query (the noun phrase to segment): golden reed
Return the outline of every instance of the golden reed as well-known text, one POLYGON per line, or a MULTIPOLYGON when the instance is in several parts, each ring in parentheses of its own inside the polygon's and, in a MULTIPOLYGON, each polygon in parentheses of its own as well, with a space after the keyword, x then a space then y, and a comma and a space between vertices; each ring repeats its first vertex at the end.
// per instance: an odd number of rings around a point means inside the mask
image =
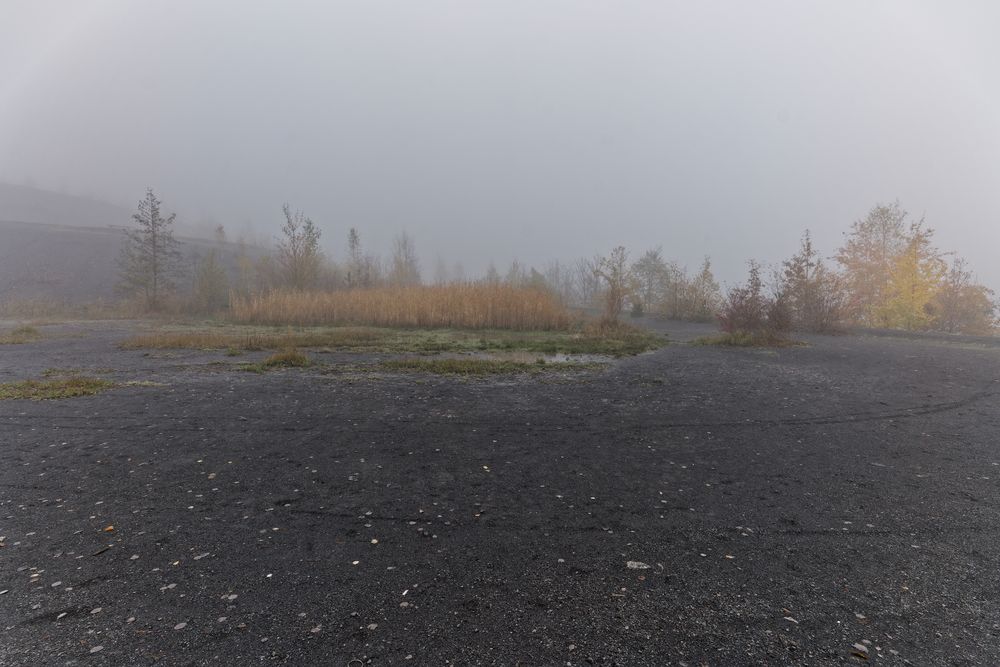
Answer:
POLYGON ((497 285, 455 284, 440 286, 391 287, 323 292, 274 291, 246 297, 232 295, 230 320, 240 323, 270 325, 319 326, 365 325, 383 327, 445 328, 521 330, 563 330, 569 327, 571 320, 569 312, 554 296, 544 290, 497 285))

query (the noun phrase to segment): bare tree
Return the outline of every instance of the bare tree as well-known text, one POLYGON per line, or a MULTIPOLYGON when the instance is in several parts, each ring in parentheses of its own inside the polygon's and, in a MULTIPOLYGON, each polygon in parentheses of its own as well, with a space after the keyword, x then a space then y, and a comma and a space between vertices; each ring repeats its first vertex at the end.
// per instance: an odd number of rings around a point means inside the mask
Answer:
POLYGON ((282 228, 283 237, 278 243, 278 261, 284 284, 289 287, 300 290, 309 289, 315 286, 319 276, 322 260, 319 242, 321 232, 308 217, 299 211, 293 214, 288 204, 284 204, 283 211, 286 220, 282 228))
POLYGON ((119 289, 124 295, 142 297, 147 308, 154 310, 162 306, 162 297, 174 287, 174 280, 179 272, 182 255, 179 248, 179 244, 173 236, 172 225, 176 216, 172 214, 165 218, 160 213, 161 202, 150 187, 144 199, 139 202, 137 212, 131 217, 137 228, 126 230, 126 239, 122 247, 119 259, 120 280, 119 289))
POLYGON ((419 262, 413 240, 406 232, 402 232, 394 240, 394 246, 389 275, 389 282, 396 286, 404 286, 419 285, 421 281, 419 262))
POLYGON ((634 287, 632 272, 628 262, 628 253, 622 245, 614 248, 609 256, 600 258, 594 272, 597 277, 604 281, 605 285, 604 297, 605 305, 604 311, 606 319, 613 322, 617 321, 634 287))

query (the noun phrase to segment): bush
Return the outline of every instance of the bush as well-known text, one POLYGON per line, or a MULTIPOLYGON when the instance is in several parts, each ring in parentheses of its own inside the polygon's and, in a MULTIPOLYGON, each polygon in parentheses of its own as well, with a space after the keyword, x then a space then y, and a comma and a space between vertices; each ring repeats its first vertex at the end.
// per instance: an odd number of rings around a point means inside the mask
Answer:
POLYGON ((782 335, 791 328, 791 312, 787 302, 781 298, 770 297, 764 293, 764 285, 760 275, 760 266, 752 260, 749 265, 749 274, 746 284, 737 286, 731 289, 724 300, 722 308, 718 316, 720 327, 724 332, 731 334, 749 334, 756 337, 767 333, 766 339, 782 335))

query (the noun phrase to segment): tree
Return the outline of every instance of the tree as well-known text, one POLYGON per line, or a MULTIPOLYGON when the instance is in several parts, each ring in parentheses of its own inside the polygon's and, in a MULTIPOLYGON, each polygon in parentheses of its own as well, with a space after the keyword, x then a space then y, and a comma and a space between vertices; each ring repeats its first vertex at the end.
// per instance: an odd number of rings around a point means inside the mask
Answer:
POLYGON ((879 204, 872 208, 865 219, 854 222, 843 246, 835 256, 844 271, 847 315, 855 321, 868 326, 879 326, 879 312, 884 306, 889 288, 890 277, 897 257, 907 247, 906 222, 907 213, 898 202, 888 205, 879 204))
POLYGON ((687 280, 685 275, 675 269, 676 283, 681 293, 681 306, 675 316, 679 319, 694 321, 708 322, 715 318, 722 304, 723 299, 720 287, 712 271, 710 258, 706 256, 698 273, 691 280, 687 280))
POLYGON ((369 277, 367 274, 367 263, 362 251, 360 236, 356 228, 352 227, 349 231, 348 236, 348 244, 347 281, 348 287, 364 287, 368 286, 369 277))
POLYGON ((912 224, 905 236, 905 244, 902 250, 894 257, 882 296, 882 303, 875 310, 875 322, 880 326, 907 329, 928 329, 933 321, 932 302, 941 286, 947 267, 939 252, 932 244, 933 231, 923 227, 922 221, 912 224))
POLYGON ((439 253, 436 257, 433 279, 434 285, 447 285, 450 281, 448 266, 439 253))
POLYGON ((419 261, 413 240, 405 231, 394 238, 394 245, 389 274, 389 282, 395 286, 405 286, 420 285, 421 279, 419 261))
POLYGON ((663 258, 661 247, 646 251, 632 266, 631 270, 635 280, 635 298, 637 303, 641 304, 641 311, 649 312, 665 300, 667 289, 670 282, 670 268, 663 258))
POLYGON ((500 283, 501 279, 498 271, 493 261, 491 261, 488 266, 484 279, 484 282, 489 285, 496 285, 500 283))
POLYGON ((142 298, 148 309, 155 310, 161 307, 164 295, 173 289, 182 256, 178 243, 174 237, 172 227, 176 213, 164 218, 160 211, 161 202, 150 187, 144 199, 139 202, 137 212, 131 217, 137 227, 126 231, 126 238, 121 250, 119 261, 120 279, 119 290, 129 296, 142 298))
POLYGON ((803 330, 819 332, 835 330, 841 316, 841 293, 839 281, 836 275, 827 268, 813 246, 810 233, 807 229, 802 239, 799 251, 789 259, 783 262, 779 281, 779 294, 788 307, 793 327, 803 330))
POLYGON ((754 261, 750 261, 747 282, 730 289, 723 303, 719 317, 720 327, 728 333, 758 336, 765 335, 771 338, 782 336, 790 324, 786 302, 779 296, 771 297, 766 294, 760 272, 760 265, 754 261))
POLYGON ((284 204, 282 209, 286 220, 282 227, 283 238, 279 241, 277 258, 284 284, 292 289, 303 290, 313 288, 318 280, 322 260, 319 242, 321 231, 314 224, 312 220, 299 211, 292 213, 288 204, 284 204))
POLYGON ((932 302, 933 324, 934 328, 942 331, 975 334, 983 334, 990 333, 996 325, 996 308, 993 291, 976 282, 964 259, 955 258, 932 302))
POLYGON ((594 271, 595 276, 605 282, 604 299, 605 303, 604 312, 605 318, 610 322, 617 322, 622 311, 634 287, 632 271, 628 263, 628 253, 622 245, 614 248, 609 256, 600 258, 594 271))
POLYGON ((217 260, 215 249, 211 249, 208 253, 199 263, 195 273, 193 289, 193 304, 196 310, 207 313, 215 312, 228 306, 229 288, 228 277, 224 268, 217 260))

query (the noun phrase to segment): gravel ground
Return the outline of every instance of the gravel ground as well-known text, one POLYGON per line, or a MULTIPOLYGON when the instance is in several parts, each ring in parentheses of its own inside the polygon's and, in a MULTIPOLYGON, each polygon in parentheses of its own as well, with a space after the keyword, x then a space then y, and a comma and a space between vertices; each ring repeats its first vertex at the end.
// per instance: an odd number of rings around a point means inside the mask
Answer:
MULTIPOLYGON (((48 368, 73 369, 119 381, 143 381, 94 396, 57 401, 0 402, 0 665, 782 665, 787 664, 1000 665, 1000 349, 970 342, 857 336, 809 337, 809 346, 760 351, 675 344, 595 371, 468 379, 343 369, 375 358, 343 354, 316 355, 330 367, 246 374, 221 353, 119 351, 114 344, 140 323, 114 322, 48 326, 43 342, 0 348, 0 381, 40 376, 48 368)), ((654 324, 681 342, 706 332, 698 325, 654 324)))

